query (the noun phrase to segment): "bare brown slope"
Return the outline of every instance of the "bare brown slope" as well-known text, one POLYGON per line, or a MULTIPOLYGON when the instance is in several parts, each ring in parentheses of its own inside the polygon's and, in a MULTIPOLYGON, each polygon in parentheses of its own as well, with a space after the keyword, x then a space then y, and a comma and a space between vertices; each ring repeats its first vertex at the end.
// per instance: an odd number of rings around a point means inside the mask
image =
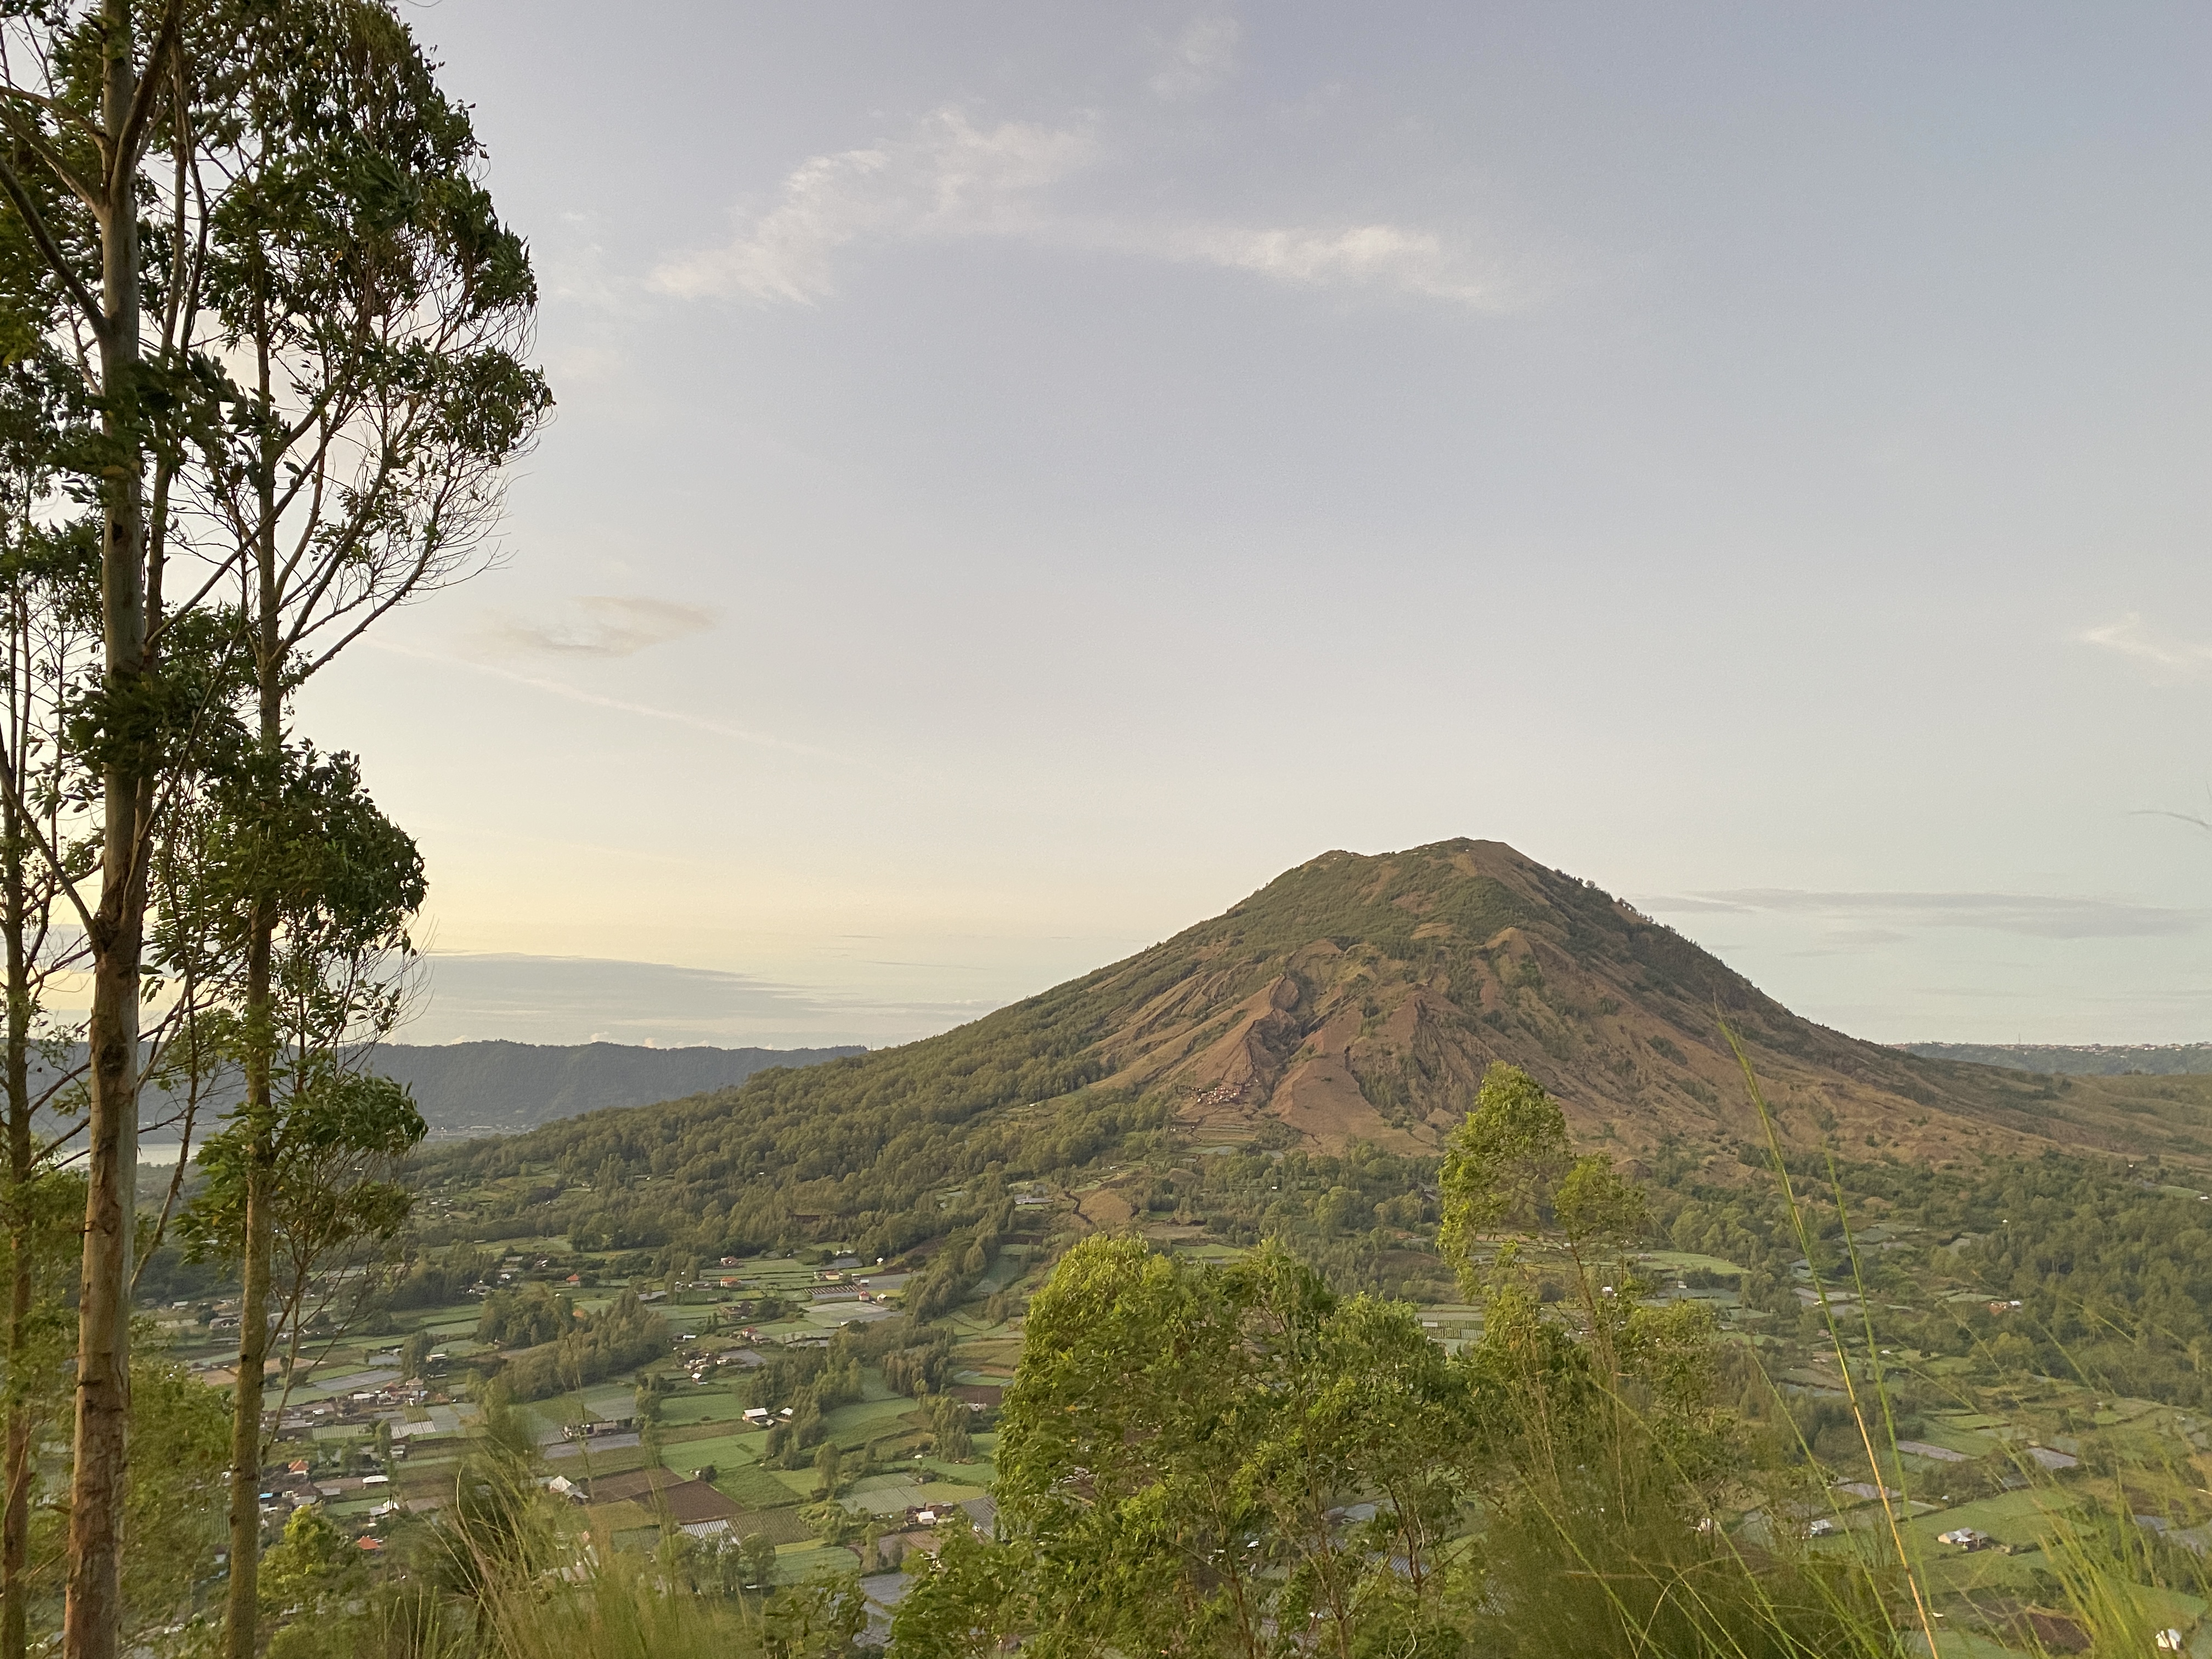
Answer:
MULTIPOLYGON (((2142 1152, 2138 1128, 2094 1099, 2064 1099, 1986 1068, 1929 1060, 1850 1038, 1796 1016, 1705 951, 1587 883, 1541 866, 1501 842, 1459 840, 1371 858, 1334 851, 1290 872, 1224 915, 1054 994, 1073 991, 1106 1017, 1095 1045, 1114 1082, 1168 1097, 1177 1124, 1201 1140, 1244 1139, 1282 1124, 1307 1143, 1334 1151, 1357 1138, 1409 1152, 1434 1150, 1493 1061, 1524 1066, 1562 1101, 1579 1136, 1643 1152, 1669 1139, 1716 1151, 1759 1140, 1761 1132, 1720 1029, 1723 1018, 1745 1042, 1790 1142, 1942 1161, 1971 1152, 2026 1152, 2046 1147, 2142 1152)), ((2165 1150, 2188 1155, 2195 1139, 2182 1133, 2165 1150)))

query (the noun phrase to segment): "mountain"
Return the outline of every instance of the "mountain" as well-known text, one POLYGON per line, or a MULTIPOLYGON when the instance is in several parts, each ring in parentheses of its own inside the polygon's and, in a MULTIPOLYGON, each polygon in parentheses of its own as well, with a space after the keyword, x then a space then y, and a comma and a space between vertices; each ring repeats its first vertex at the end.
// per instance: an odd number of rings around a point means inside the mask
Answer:
POLYGON ((2212 1044, 2108 1045, 1981 1044, 1926 1042, 1896 1045, 1914 1054, 2057 1076, 2188 1076, 2212 1074, 2212 1044))
MULTIPOLYGON (((1559 1097, 1583 1139, 1645 1152, 1668 1141, 1709 1150, 1759 1141, 1762 1133, 1721 1024, 1741 1038, 1790 1143, 1877 1148, 1928 1161, 1979 1150, 2024 1152, 2045 1146, 2144 1150, 2143 1127, 2100 1097, 2063 1100, 2002 1073, 1863 1042, 1796 1016, 1709 953, 1589 883, 1539 864, 1502 842, 1461 840, 1374 857, 1334 851, 1288 872, 1243 902, 1141 954, 994 1016, 1016 1045, 1020 1027, 1042 1016, 1055 1042, 1079 1034, 1102 1082, 1168 1101, 1173 1125, 1200 1145, 1282 1134, 1328 1152, 1358 1139, 1406 1154, 1434 1152, 1492 1062, 1524 1066, 1559 1097)), ((2185 1114, 2170 1150, 2204 1154, 2195 1132, 2212 1121, 2185 1114)))
MULTIPOLYGON (((368 1068, 408 1086, 435 1140, 518 1133, 579 1114, 650 1103, 736 1085, 769 1068, 805 1066, 866 1052, 850 1046, 787 1050, 695 1046, 667 1049, 603 1042, 564 1046, 535 1045, 502 1041, 479 1041, 434 1046, 383 1045, 374 1050, 368 1068)), ((147 1113, 150 1140, 173 1140, 175 1132, 160 1128, 168 1109, 149 1103, 147 1113)), ((233 1103, 235 1088, 216 1092, 218 1109, 233 1103)))
POLYGON ((1012 1179, 1079 1167, 1133 1132, 1162 1131, 1197 1149, 1252 1145, 1417 1158, 1434 1154, 1495 1061, 1525 1066, 1559 1099, 1581 1140, 1636 1156, 1670 1148, 1730 1166, 1764 1135, 1721 1026, 1724 1019, 1746 1047, 1790 1146, 1932 1164, 2065 1149, 2212 1161, 2212 1080, 2033 1077, 1863 1042, 1795 1015, 1712 956, 1588 882, 1541 866, 1501 842, 1460 840, 1373 857, 1333 851, 1290 871, 1225 913, 1132 957, 936 1037, 653 1107, 579 1116, 498 1144, 457 1150, 425 1175, 464 1185, 511 1176, 507 1214, 616 1243, 665 1241, 680 1217, 698 1239, 867 1238, 891 1250, 942 1230, 943 1196, 979 1176, 1012 1179))

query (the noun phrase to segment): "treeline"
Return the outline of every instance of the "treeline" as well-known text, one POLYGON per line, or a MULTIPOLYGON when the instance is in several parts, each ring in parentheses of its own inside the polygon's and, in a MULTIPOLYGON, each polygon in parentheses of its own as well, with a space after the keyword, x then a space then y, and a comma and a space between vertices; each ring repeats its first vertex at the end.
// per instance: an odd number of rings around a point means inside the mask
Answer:
POLYGON ((878 1365, 888 1387, 918 1400, 947 1387, 953 1370, 952 1338, 942 1328, 927 1328, 908 1316, 867 1325, 846 1326, 823 1348, 784 1348, 747 1372, 740 1389, 747 1405, 792 1416, 770 1426, 761 1455, 769 1467, 799 1468, 809 1461, 806 1455, 825 1441, 825 1416, 836 1407, 863 1398, 863 1366, 878 1365))
POLYGON ((479 1238, 564 1231, 578 1250, 674 1248, 703 1256, 745 1255, 829 1238, 850 1242, 864 1258, 894 1255, 978 1218, 971 1209, 945 1210, 939 1195, 992 1175, 1009 1181, 1079 1168, 1165 1120, 1164 1103, 1093 1086, 1100 1062, 1081 1052, 1083 1031, 1053 1029, 1038 1016, 1044 1052, 1001 1065, 998 1042, 973 1054, 949 1039, 796 1071, 770 1072, 735 1090, 661 1106, 589 1115, 508 1140, 465 1145, 422 1158, 418 1189, 483 1189, 485 1182, 520 1177, 521 1189, 456 1225, 479 1238))
POLYGON ((531 1348, 553 1340, 571 1329, 574 1315, 574 1298, 542 1285, 530 1285, 514 1290, 495 1291, 487 1297, 476 1333, 477 1340, 495 1348, 531 1348))
POLYGON ((538 1344, 501 1362, 480 1363, 480 1370, 500 1384, 509 1399, 524 1403, 586 1387, 647 1362, 668 1352, 671 1338, 666 1322, 627 1290, 611 1307, 578 1317, 568 1298, 534 1285, 496 1310, 489 1298, 479 1335, 489 1341, 486 1330, 537 1338, 538 1344), (540 1334, 558 1329, 557 1338, 540 1334))
POLYGON ((2212 1407, 2212 1205, 2198 1200, 2193 1180, 2178 1192, 2160 1189, 2159 1176, 2052 1155, 2039 1160, 1990 1165, 1963 1188, 1931 1194, 1916 1206, 1901 1195, 1897 1209, 1954 1239, 1943 1253, 1959 1272, 1986 1288, 1994 1299, 2021 1301, 2020 1311, 1995 1316, 1982 1306, 1970 1306, 1960 1325, 2003 1367, 2056 1376, 2090 1377, 2111 1390, 2199 1407, 2212 1407))
POLYGON ((949 1235, 930 1256, 923 1268, 910 1279, 901 1294, 903 1309, 915 1322, 927 1322, 940 1318, 957 1306, 973 1285, 996 1262, 1002 1243, 1013 1230, 1015 1207, 995 1176, 988 1178, 978 1205, 984 1213, 972 1226, 949 1235))
POLYGON ((1421 1301, 1448 1292, 1431 1250, 1438 1215, 1438 1159, 1401 1156, 1362 1142, 1339 1154, 1253 1146, 1205 1155, 1156 1133, 1126 1149, 1139 1163, 1131 1200, 1145 1217, 1203 1227, 1224 1243, 1246 1248, 1271 1238, 1342 1291, 1366 1291, 1421 1301))
POLYGON ((461 1301, 475 1285, 490 1281, 495 1272, 495 1258, 487 1251, 463 1246, 448 1249, 439 1255, 413 1255, 404 1259, 380 1298, 382 1307, 394 1310, 440 1307, 461 1301))
MULTIPOLYGON (((1816 1154, 1790 1159, 1815 1252, 1808 1265, 1772 1180, 1753 1155, 1730 1170, 1673 1146, 1646 1160, 1653 1242, 1723 1259, 1742 1270, 1730 1285, 1747 1307, 1771 1315, 1782 1333, 1815 1337, 1820 1319, 1796 1294, 1814 1268, 1832 1290, 1852 1279, 1846 1229, 1858 1242, 1856 1272, 1877 1297, 1876 1318, 1887 1337, 1935 1354, 1984 1355, 2002 1370, 2091 1378, 2112 1390, 2212 1410, 2212 1203, 2199 1200, 2195 1176, 2148 1162, 2134 1168, 2053 1152, 2029 1161, 1990 1158, 1972 1170, 1938 1170, 1892 1161, 1830 1163, 1816 1154), (1923 1291, 1931 1272, 2022 1308, 1993 1314, 1979 1298, 1931 1308, 1923 1291)), ((1340 1156, 1251 1149, 1206 1157, 1146 1136, 1133 1199, 1146 1216, 1195 1225, 1236 1246, 1272 1239, 1339 1290, 1431 1301, 1444 1293, 1431 1254, 1441 1211, 1437 1164, 1356 1145, 1340 1156)))
MULTIPOLYGON (((1847 1228, 1884 1337, 1936 1354, 1980 1355, 2002 1370, 2089 1379, 2100 1388, 2188 1407, 2212 1408, 2212 1209, 2187 1171, 2164 1171, 2154 1159, 2130 1167, 2053 1152, 2031 1160, 1987 1158, 1975 1170, 1939 1171, 1896 1162, 1837 1163, 1810 1158, 1791 1161, 1815 1244, 1813 1266, 1832 1289, 1851 1279, 1847 1228), (1981 1297, 1935 1308, 1923 1305, 1929 1273, 1960 1279, 1990 1301, 2022 1305, 1993 1313, 1981 1297)), ((1711 1178, 1687 1158, 1659 1158, 1650 1194, 1659 1230, 1676 1249, 1721 1256, 1743 1267, 1742 1300, 1811 1334, 1816 1320, 1795 1295, 1803 1257, 1771 1183, 1711 1178)))

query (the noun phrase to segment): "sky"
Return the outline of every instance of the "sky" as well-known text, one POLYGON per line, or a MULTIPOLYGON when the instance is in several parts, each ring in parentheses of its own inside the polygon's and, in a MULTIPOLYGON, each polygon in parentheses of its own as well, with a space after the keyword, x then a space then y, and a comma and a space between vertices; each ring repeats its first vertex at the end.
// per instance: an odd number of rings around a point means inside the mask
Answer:
POLYGON ((475 112, 496 202, 531 243, 544 294, 538 344, 560 408, 512 483, 498 568, 390 620, 302 696, 304 729, 363 756, 369 783, 429 858, 430 995, 406 1039, 891 1043, 939 1030, 1164 939, 1316 854, 1491 836, 1632 899, 1809 1016, 1876 1041, 2168 1042, 2212 1034, 2212 696, 2206 447, 2212 431, 2211 12, 2183 5, 1440 4, 671 3, 447 0, 403 9, 475 112))

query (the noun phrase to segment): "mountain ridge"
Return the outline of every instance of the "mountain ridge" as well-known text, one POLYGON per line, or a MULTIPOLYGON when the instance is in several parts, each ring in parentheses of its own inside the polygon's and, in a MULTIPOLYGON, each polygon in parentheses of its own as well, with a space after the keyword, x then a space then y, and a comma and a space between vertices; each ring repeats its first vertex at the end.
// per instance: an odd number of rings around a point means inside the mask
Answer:
MULTIPOLYGON (((805 1066, 866 1053, 855 1045, 784 1050, 758 1048, 722 1048, 701 1044, 667 1048, 598 1042, 568 1045, 541 1045, 494 1039, 438 1045, 380 1044, 368 1054, 366 1068, 407 1086, 435 1140, 521 1133, 558 1120, 596 1111, 648 1105, 737 1085, 769 1068, 805 1066)), ((167 1122, 169 1109, 156 1095, 157 1109, 149 1120, 150 1144, 166 1144, 175 1137, 167 1122)), ((216 1087, 208 1103, 217 1112, 235 1103, 235 1085, 216 1087)), ((82 1067, 81 1046, 71 1066, 82 1067)))
POLYGON ((808 1238, 858 1240, 886 1255, 943 1231, 955 1194, 1000 1191, 1013 1180, 1067 1179, 1164 1136, 1197 1150, 1290 1150, 1413 1159, 1433 1158, 1492 1064, 1522 1066, 1559 1100, 1577 1141, 1628 1159, 1692 1157, 1730 1180, 1765 1160, 1765 1135, 1728 1038, 1732 1030, 1759 1077, 1786 1148, 1940 1166, 2059 1151, 2212 1164, 2212 1092, 2199 1079, 2053 1079, 1920 1056, 1856 1039, 1797 1016, 1690 940, 1595 886, 1492 842, 1461 840, 1374 856, 1334 851, 1296 866, 1226 911, 1141 951, 936 1036, 653 1106, 586 1114, 506 1140, 445 1149, 425 1165, 432 1183, 512 1176, 513 1226, 574 1225, 576 1237, 648 1244, 680 1235, 738 1251, 808 1238))
POLYGON ((804 1066, 866 1053, 856 1044, 784 1050, 759 1048, 725 1048, 706 1045, 661 1048, 598 1042, 570 1045, 538 1045, 495 1039, 439 1045, 381 1044, 373 1055, 372 1069, 409 1087, 434 1135, 465 1134, 488 1127, 496 1133, 515 1133, 561 1119, 602 1109, 641 1106, 739 1085, 768 1068, 804 1066))

